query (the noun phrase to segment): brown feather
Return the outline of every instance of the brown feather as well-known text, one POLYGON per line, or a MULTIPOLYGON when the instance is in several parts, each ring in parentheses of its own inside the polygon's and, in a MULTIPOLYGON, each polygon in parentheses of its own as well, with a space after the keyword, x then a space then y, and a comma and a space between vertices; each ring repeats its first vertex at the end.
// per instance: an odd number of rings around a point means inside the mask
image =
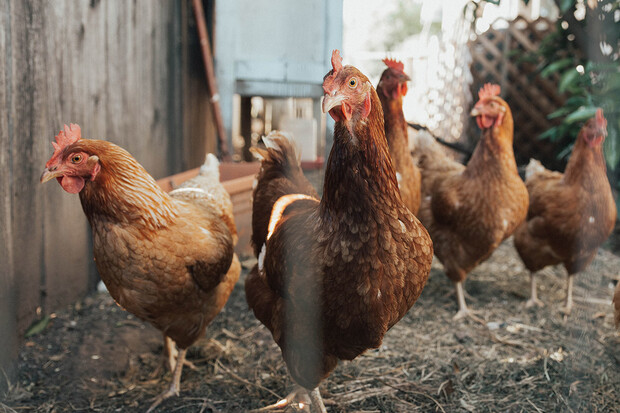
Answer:
POLYGON ((385 133, 389 148, 390 155, 394 166, 395 171, 401 175, 400 188, 401 196, 405 204, 413 214, 417 214, 421 200, 421 174, 409 152, 407 127, 402 108, 402 95, 394 98, 391 91, 382 91, 385 86, 380 83, 377 88, 377 93, 381 102, 384 115, 384 119, 385 133))

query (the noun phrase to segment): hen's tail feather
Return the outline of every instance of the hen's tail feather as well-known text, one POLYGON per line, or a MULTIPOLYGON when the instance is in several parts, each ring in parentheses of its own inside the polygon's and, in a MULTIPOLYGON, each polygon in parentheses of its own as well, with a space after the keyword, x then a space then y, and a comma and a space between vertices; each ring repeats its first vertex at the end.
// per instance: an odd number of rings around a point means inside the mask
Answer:
POLYGON ((262 162, 271 162, 285 166, 298 166, 300 161, 300 154, 291 137, 288 133, 280 131, 271 131, 268 135, 263 137, 262 140, 266 147, 265 149, 256 147, 250 148, 250 151, 254 154, 256 158, 262 162))
POLYGON ((413 135, 414 148, 415 146, 414 155, 414 159, 417 164, 423 164, 427 158, 438 160, 448 158, 440 145, 433 136, 433 135, 423 129, 413 135))
POLYGON ((291 194, 303 194, 318 198, 316 191, 304 175, 300 165, 298 152, 287 134, 275 131, 263 138, 266 148, 253 147, 249 150, 261 161, 261 169, 258 175, 255 189, 253 195, 252 242, 255 254, 258 258, 260 250, 266 239, 269 222, 273 206, 280 197, 291 194))
POLYGON ((533 176, 537 174, 545 171, 546 169, 542 164, 541 162, 533 158, 531 158, 528 164, 525 169, 525 177, 526 181, 530 179, 533 176))
POLYGON ((220 162, 214 154, 208 153, 205 160, 204 164, 200 168, 199 174, 203 176, 211 176, 219 180, 220 176, 219 170, 219 166, 220 162))
POLYGON ((458 169, 462 167, 462 164, 460 164, 453 159, 446 153, 444 149, 436 140, 432 134, 424 130, 420 130, 414 136, 415 151, 414 152, 414 161, 420 168, 424 175, 424 170, 439 170, 443 171, 449 169, 458 169))
POLYGON ((210 213, 219 214, 219 219, 223 221, 230 230, 233 240, 235 246, 238 239, 234 218, 232 201, 229 194, 220 182, 219 161, 215 155, 208 153, 206 158, 197 175, 183 182, 168 194, 173 198, 182 200, 189 203, 193 204, 210 213))

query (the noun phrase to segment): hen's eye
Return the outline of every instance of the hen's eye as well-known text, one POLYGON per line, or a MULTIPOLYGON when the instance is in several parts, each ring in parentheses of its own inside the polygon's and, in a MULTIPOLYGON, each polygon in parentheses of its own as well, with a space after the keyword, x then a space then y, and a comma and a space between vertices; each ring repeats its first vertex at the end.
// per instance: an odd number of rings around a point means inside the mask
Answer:
POLYGON ((82 159, 82 156, 80 155, 73 155, 71 158, 71 162, 75 164, 75 163, 79 163, 82 159))
POLYGON ((349 86, 352 88, 356 87, 357 83, 357 82, 356 78, 351 78, 349 81, 349 86))

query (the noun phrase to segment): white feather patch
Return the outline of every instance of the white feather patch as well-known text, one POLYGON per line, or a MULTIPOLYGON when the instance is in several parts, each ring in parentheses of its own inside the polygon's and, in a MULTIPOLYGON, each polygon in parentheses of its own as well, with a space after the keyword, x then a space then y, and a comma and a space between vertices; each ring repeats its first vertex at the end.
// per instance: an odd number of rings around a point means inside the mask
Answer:
POLYGON ((262 272, 264 267, 264 261, 266 253, 266 244, 263 244, 261 248, 261 250, 258 257, 258 267, 260 272, 262 272))
POLYGON ((184 192, 192 192, 196 193, 207 194, 207 192, 199 188, 194 188, 188 187, 186 188, 179 188, 169 192, 169 195, 173 196, 172 195, 184 192))
POLYGON ((208 153, 205 160, 204 164, 200 168, 200 174, 202 175, 213 174, 219 178, 219 166, 220 162, 214 154, 208 153))
POLYGON ((267 240, 269 240, 272 235, 275 228, 280 219, 281 219, 285 209, 292 203, 298 200, 309 199, 315 199, 307 195, 301 194, 290 194, 281 197, 276 201, 272 209, 272 210, 268 227, 268 231, 267 240))

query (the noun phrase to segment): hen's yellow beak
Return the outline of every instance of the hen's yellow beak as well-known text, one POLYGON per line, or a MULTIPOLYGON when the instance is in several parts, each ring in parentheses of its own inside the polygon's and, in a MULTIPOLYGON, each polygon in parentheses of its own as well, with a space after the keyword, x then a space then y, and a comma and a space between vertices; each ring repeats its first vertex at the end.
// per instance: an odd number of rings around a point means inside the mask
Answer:
POLYGON ((45 168, 40 178, 40 183, 44 183, 58 177, 62 176, 62 172, 58 171, 55 167, 52 171, 48 168, 45 168))
POLYGON ((347 99, 346 96, 341 95, 339 94, 331 95, 325 94, 323 98, 322 107, 322 112, 327 113, 332 109, 342 104, 343 101, 347 99))

